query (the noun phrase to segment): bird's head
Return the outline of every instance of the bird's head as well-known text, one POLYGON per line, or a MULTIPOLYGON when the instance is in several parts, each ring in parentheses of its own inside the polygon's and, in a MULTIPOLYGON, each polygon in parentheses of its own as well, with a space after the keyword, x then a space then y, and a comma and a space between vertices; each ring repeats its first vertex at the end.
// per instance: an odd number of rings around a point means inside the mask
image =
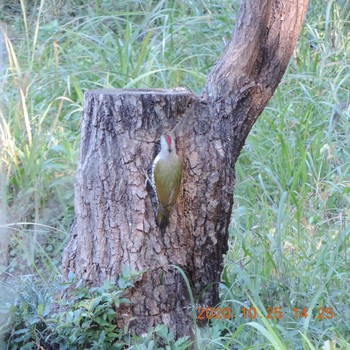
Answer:
POLYGON ((164 152, 171 153, 174 149, 175 151, 175 144, 174 140, 171 136, 167 135, 162 135, 161 138, 160 143, 161 141, 161 151, 164 152))

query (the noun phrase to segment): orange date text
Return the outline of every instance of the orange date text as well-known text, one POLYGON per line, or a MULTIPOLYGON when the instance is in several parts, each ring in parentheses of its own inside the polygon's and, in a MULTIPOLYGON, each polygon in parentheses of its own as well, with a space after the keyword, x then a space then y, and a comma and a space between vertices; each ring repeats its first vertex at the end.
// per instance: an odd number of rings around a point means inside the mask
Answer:
MULTIPOLYGON (((229 319, 238 317, 242 317, 245 319, 255 320, 259 316, 255 307, 246 308, 244 307, 241 308, 241 313, 237 316, 232 314, 230 307, 214 307, 216 308, 208 307, 197 307, 197 319, 201 320, 222 319, 229 319)), ((335 315, 331 307, 319 307, 316 309, 307 309, 306 307, 302 309, 294 308, 290 311, 294 318, 308 318, 311 312, 311 318, 319 320, 328 319, 332 319, 335 315)), ((286 312, 279 307, 267 307, 266 312, 265 319, 274 319, 278 320, 282 318, 286 312)))

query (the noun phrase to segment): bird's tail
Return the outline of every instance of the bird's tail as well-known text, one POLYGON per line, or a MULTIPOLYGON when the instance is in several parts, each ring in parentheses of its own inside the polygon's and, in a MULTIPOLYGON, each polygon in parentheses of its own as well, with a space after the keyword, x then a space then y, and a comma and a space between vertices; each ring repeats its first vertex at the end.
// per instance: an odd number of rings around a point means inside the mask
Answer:
POLYGON ((162 233, 164 234, 165 230, 169 223, 169 216, 171 207, 163 207, 163 206, 159 204, 158 206, 157 215, 157 223, 162 233))

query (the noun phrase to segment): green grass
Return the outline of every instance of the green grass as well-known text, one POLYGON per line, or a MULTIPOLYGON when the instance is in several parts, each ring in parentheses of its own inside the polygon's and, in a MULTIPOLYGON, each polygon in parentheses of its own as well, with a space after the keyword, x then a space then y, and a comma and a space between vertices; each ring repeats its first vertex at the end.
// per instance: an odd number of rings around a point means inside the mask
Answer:
MULTIPOLYGON (((350 284, 350 174, 350 1, 311 1, 303 30, 287 72, 275 94, 249 136, 236 166, 237 176, 229 249, 222 279, 222 307, 229 306, 234 314, 240 315, 242 306, 259 308, 257 319, 212 320, 211 327, 198 330, 197 339, 200 349, 245 348, 319 349, 332 342, 342 349, 350 349, 350 313, 348 288, 350 284), (305 308, 332 307, 335 315, 333 319, 316 320, 309 317, 294 317, 292 308, 305 308), (267 319, 266 307, 281 308, 284 316, 279 320, 267 319)), ((62 252, 73 214, 73 178, 76 166, 79 143, 79 127, 84 91, 100 87, 133 88, 168 88, 184 86, 199 94, 208 71, 222 51, 230 36, 239 2, 223 1, 174 1, 96 1, 89 4, 76 0, 61 1, 47 0, 28 2, 7 1, 0 9, 0 19, 8 24, 6 47, 9 57, 9 64, 0 77, 0 136, 1 174, 0 229, 3 245, 8 246, 9 254, 1 271, 9 276, 13 292, 23 275, 34 274, 44 281, 48 276, 57 275, 62 252)), ((8 305, 14 301, 15 293, 8 293, 8 305)), ((7 306, 3 304, 0 311, 4 313, 7 306)))

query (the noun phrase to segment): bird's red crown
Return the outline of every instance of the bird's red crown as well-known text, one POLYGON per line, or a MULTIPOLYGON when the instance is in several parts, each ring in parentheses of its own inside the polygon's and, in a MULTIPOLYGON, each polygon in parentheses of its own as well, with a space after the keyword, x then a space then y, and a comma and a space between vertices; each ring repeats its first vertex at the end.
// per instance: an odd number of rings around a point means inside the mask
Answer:
POLYGON ((165 139, 169 147, 171 146, 171 137, 169 135, 165 135, 165 139))

